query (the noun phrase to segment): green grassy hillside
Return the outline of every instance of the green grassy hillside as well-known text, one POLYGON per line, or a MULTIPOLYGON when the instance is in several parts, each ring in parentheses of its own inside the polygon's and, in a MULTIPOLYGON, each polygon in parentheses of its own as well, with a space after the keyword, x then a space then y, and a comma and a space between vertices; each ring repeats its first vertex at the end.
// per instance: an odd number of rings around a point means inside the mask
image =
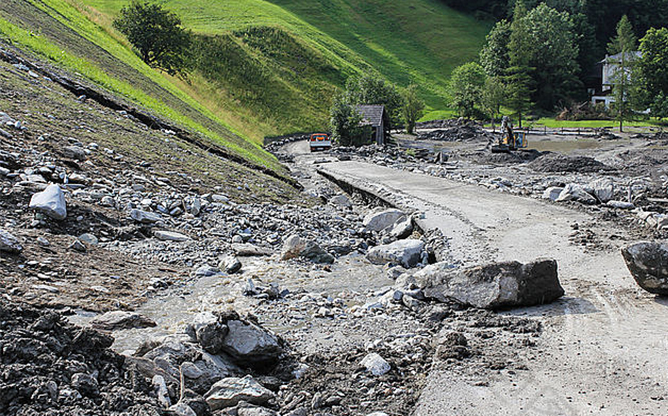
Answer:
POLYGON ((488 26, 442 5, 438 0, 415 0, 409 3, 372 0, 162 0, 162 4, 182 17, 184 25, 196 34, 197 68, 186 80, 165 75, 149 68, 132 53, 130 44, 110 25, 118 12, 130 0, 1 0, 0 5, 0 36, 39 52, 135 102, 224 144, 240 155, 259 164, 279 169, 274 160, 257 147, 264 136, 325 128, 331 100, 349 76, 367 71, 376 72, 400 86, 416 83, 431 110, 442 110, 447 107, 445 88, 449 74, 454 67, 475 57, 484 39, 488 26))
MULTIPOLYGON (((196 94, 232 120, 237 119, 236 126, 244 130, 244 123, 258 126, 262 133, 284 133, 323 127, 332 96, 348 76, 366 71, 375 71, 401 87, 413 82, 419 84, 421 94, 431 109, 447 108, 445 87, 453 67, 476 57, 489 26, 443 5, 439 0, 418 0, 411 2, 391 2, 376 0, 208 0, 194 2, 187 0, 164 0, 163 4, 180 15, 186 26, 199 35, 229 37, 224 42, 229 47, 234 39, 238 44, 238 50, 229 52, 237 59, 249 60, 253 64, 243 66, 258 68, 265 76, 259 82, 236 78, 228 83, 211 74, 202 82, 193 83, 196 94), (272 96, 239 98, 239 94, 245 92, 240 83, 246 87, 259 89, 272 96), (277 100, 281 103, 280 111, 274 112, 277 100), (294 62, 281 60, 290 56, 294 62), (232 104, 241 101, 241 107, 232 104)), ((127 0, 80 0, 94 9, 94 18, 107 27, 127 0)))

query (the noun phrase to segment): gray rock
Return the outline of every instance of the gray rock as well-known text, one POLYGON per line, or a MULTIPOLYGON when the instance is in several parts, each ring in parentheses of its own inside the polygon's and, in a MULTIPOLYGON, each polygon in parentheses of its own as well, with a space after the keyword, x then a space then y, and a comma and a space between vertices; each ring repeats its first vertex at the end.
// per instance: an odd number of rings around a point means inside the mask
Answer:
POLYGON ((393 226, 389 234, 396 239, 404 239, 409 237, 413 232, 414 227, 413 226, 412 218, 406 217, 397 221, 393 226))
POLYGON ((77 160, 81 161, 86 159, 86 154, 85 150, 81 147, 75 146, 66 146, 62 151, 63 155, 68 158, 77 160))
POLYGON ((206 351, 212 354, 217 354, 222 351, 224 344, 224 340, 229 332, 228 326, 219 319, 219 317, 210 312, 202 312, 195 316, 192 323, 188 325, 186 332, 195 335, 196 340, 202 347, 206 351))
POLYGON ((75 239, 73 243, 67 248, 81 253, 85 253, 87 250, 86 246, 79 240, 75 239))
POLYGON ((542 197, 545 199, 548 199, 552 201, 556 201, 559 197, 561 193, 564 189, 565 188, 561 187, 551 186, 553 187, 548 187, 543 193, 542 197))
POLYGON ((367 415, 368 416, 390 416, 387 413, 383 412, 374 412, 367 415))
POLYGON ((169 409, 174 415, 179 416, 197 416, 197 414, 191 407, 186 404, 182 402, 178 402, 178 403, 170 407, 169 407, 168 411, 169 409))
POLYGON ((97 237, 92 234, 88 233, 85 233, 78 237, 79 240, 85 243, 95 246, 99 244, 99 241, 97 237))
POLYGON ((333 197, 332 197, 329 202, 333 205, 338 206, 345 208, 351 208, 352 204, 347 196, 343 195, 337 195, 333 197))
POLYGON ((256 381, 249 375, 242 378, 231 377, 225 378, 215 383, 205 395, 206 401, 213 411, 235 406, 242 401, 253 404, 260 405, 264 405, 276 397, 274 393, 264 387, 256 381))
POLYGON ((584 204, 592 205, 597 203, 597 199, 586 191, 582 186, 575 184, 568 184, 561 192, 559 196, 555 201, 558 202, 562 202, 574 200, 584 204))
POLYGON ((605 204, 605 205, 612 208, 621 209, 632 209, 636 206, 632 203, 623 201, 611 200, 605 204))
POLYGON ((376 376, 380 376, 385 374, 391 370, 390 364, 377 353, 370 353, 364 357, 361 363, 371 374, 376 376))
MULTIPOLYGON (((256 245, 246 243, 235 243, 231 246, 237 256, 245 257, 264 256, 270 256, 274 253, 271 249, 255 246, 256 245)), ((237 237, 242 238, 238 234, 235 238, 237 237)))
POLYGON ((145 316, 135 312, 119 311, 111 311, 98 316, 91 320, 90 324, 93 328, 105 330, 114 330, 138 328, 156 327, 155 321, 145 316))
POLYGON ((270 409, 264 407, 256 406, 246 404, 242 404, 238 406, 237 411, 238 416, 280 416, 277 412, 270 409))
POLYGON ((588 188, 591 194, 597 198, 601 203, 606 203, 614 198, 614 192, 615 190, 613 181, 607 178, 601 178, 596 180, 595 180, 588 184, 588 188))
POLYGON ((281 260, 287 260, 300 257, 305 258, 315 263, 323 263, 330 264, 335 261, 334 257, 328 253, 314 242, 310 240, 303 239, 296 235, 292 235, 287 238, 284 243, 281 256, 281 260))
POLYGON ((182 242, 187 241, 191 238, 183 234, 175 232, 159 230, 153 233, 156 238, 160 240, 167 241, 182 242))
POLYGON ((218 268, 211 266, 205 264, 196 269, 194 273, 195 276, 206 277, 208 277, 216 275, 220 273, 220 271, 218 268))
POLYGON ((366 231, 373 231, 380 232, 392 226, 401 218, 406 215, 401 211, 396 209, 391 209, 378 212, 373 212, 367 215, 362 221, 366 231))
POLYGON ((158 222, 162 219, 159 214, 141 210, 137 209, 133 209, 130 213, 130 217, 137 222, 144 224, 150 224, 158 222))
POLYGON ((650 242, 641 242, 622 249, 622 254, 629 270, 639 286, 648 292, 664 296, 668 295, 668 244, 664 243, 650 242))
POLYGON ((224 338, 222 349, 235 359, 239 364, 255 368, 262 368, 277 363, 279 358, 284 352, 276 336, 263 329, 255 324, 243 322, 239 320, 228 320, 227 324, 229 331, 228 335, 224 338))
POLYGON ((82 373, 75 373, 71 379, 71 386, 85 396, 90 396, 97 395, 99 387, 98 382, 94 377, 88 374, 82 373))
POLYGON ((66 218, 67 214, 66 203, 63 191, 61 189, 58 185, 52 184, 47 187, 44 191, 37 193, 33 195, 29 204, 29 208, 34 209, 56 220, 62 220, 66 218))
POLYGON ((497 263, 463 269, 453 269, 449 263, 438 263, 427 267, 417 272, 411 277, 412 283, 423 292, 425 297, 435 299, 442 302, 455 301, 465 305, 481 308, 492 309, 516 306, 528 306, 552 302, 563 295, 564 291, 559 282, 557 272, 557 264, 555 260, 538 260, 524 265, 516 261, 497 263))
POLYGON ((47 285, 39 284, 37 285, 33 285, 32 288, 36 290, 39 290, 48 292, 56 294, 60 292, 61 291, 57 288, 53 286, 47 285))
POLYGON ((229 274, 233 274, 241 270, 242 264, 235 256, 229 255, 221 260, 218 267, 222 270, 229 274))
POLYGON ((0 229, 0 251, 5 252, 12 253, 16 254, 22 252, 23 248, 16 237, 10 233, 4 230, 0 229))
POLYGON ((407 268, 416 267, 426 259, 426 255, 424 242, 420 240, 408 239, 410 240, 402 240, 386 245, 377 246, 369 250, 366 257, 371 262, 379 265, 391 263, 400 265, 407 268))

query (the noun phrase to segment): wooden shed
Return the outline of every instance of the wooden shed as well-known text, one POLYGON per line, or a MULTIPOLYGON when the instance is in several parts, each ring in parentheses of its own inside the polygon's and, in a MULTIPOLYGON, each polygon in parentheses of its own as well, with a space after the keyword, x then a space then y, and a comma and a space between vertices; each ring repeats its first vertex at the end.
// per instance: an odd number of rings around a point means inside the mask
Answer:
POLYGON ((383 105, 358 105, 356 110, 360 113, 362 117, 361 125, 369 125, 372 129, 372 139, 379 145, 384 145, 389 134, 390 122, 389 117, 383 105))

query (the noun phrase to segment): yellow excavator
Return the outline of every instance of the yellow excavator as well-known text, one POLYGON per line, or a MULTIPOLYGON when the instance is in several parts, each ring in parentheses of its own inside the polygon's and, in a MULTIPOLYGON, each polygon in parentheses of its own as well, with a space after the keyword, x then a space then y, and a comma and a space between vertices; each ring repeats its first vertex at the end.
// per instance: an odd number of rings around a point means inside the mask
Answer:
POLYGON ((525 149, 528 145, 528 141, 524 132, 519 132, 515 133, 512 128, 512 124, 509 117, 505 116, 502 119, 501 130, 502 134, 497 145, 493 145, 491 148, 492 153, 508 153, 511 151, 515 151, 519 149, 525 149))

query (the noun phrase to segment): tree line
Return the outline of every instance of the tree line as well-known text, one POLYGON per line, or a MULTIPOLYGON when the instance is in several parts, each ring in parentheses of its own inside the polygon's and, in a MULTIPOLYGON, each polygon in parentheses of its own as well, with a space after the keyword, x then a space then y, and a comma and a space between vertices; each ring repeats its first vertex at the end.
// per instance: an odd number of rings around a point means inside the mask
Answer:
MULTIPOLYGON (((587 99, 584 79, 604 53, 583 59, 581 48, 583 27, 579 17, 552 7, 543 2, 528 10, 523 0, 515 0, 511 19, 503 19, 496 23, 487 36, 478 61, 465 64, 454 70, 449 87, 452 105, 465 117, 496 117, 502 106, 511 109, 521 124, 523 116, 529 110, 552 113, 558 108, 587 99)), ((649 28, 639 44, 630 18, 624 14, 615 26, 615 32, 607 44, 606 53, 620 55, 619 70, 614 71, 611 81, 616 99, 612 111, 617 119, 625 120, 643 110, 650 109, 653 116, 666 117, 668 83, 664 81, 668 62, 668 28, 649 28)))

